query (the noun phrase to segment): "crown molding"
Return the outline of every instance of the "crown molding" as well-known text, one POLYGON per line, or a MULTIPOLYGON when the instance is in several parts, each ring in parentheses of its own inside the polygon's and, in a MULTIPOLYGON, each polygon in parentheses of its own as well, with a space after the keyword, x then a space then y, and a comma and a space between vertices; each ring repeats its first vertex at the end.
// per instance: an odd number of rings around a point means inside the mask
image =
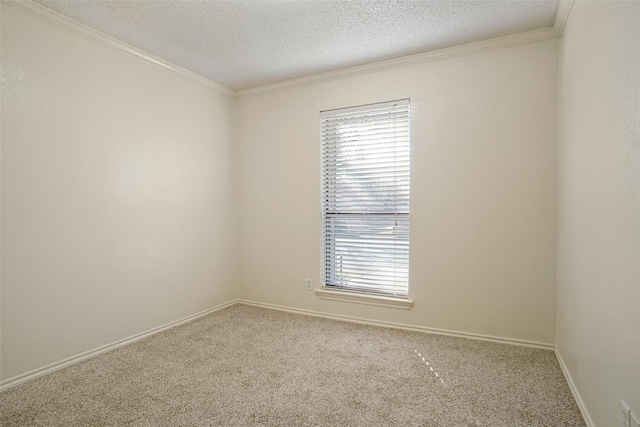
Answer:
POLYGON ((28 15, 67 31, 86 40, 127 56, 164 71, 173 73, 183 78, 206 88, 215 90, 227 95, 234 95, 235 91, 223 85, 157 57, 102 33, 45 7, 30 0, 1 0, 2 4, 12 7, 28 15))
POLYGON ((342 78, 356 76, 426 63, 446 60, 480 53, 550 40, 557 39, 558 35, 554 27, 548 27, 540 29, 466 44, 376 62, 325 72, 237 91, 236 98, 242 98, 315 84, 342 78))
POLYGON ((569 16, 575 0, 561 0, 559 3, 558 9, 554 23, 553 27, 557 34, 558 38, 562 38, 563 31, 567 20, 569 16))
POLYGON ((554 26, 535 30, 431 51, 324 72, 236 91, 228 87, 129 45, 60 14, 30 0, 0 0, 2 4, 13 7, 26 14, 58 27, 94 43, 138 60, 156 68, 172 73, 206 88, 213 89, 227 95, 243 98, 305 86, 324 82, 426 63, 446 60, 496 50, 503 49, 560 38, 575 0, 560 0, 554 26))

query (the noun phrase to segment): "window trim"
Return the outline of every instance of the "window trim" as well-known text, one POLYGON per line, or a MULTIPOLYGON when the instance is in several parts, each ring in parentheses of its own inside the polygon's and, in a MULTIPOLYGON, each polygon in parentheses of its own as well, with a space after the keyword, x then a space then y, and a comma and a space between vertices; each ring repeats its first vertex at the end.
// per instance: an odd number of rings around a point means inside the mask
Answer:
POLYGON ((384 296, 366 293, 360 293, 348 291, 328 289, 324 286, 320 289, 316 289, 315 293, 318 298, 326 300, 346 302, 357 303, 367 305, 377 306, 408 310, 412 308, 414 304, 413 300, 409 298, 393 296, 384 296))

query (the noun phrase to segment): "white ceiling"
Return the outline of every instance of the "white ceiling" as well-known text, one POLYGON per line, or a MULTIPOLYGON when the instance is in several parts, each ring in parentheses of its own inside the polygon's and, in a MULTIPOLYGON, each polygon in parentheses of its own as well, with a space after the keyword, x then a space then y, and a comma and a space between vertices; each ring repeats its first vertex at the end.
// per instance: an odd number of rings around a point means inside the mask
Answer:
POLYGON ((186 0, 129 1, 99 0, 34 0, 38 3, 130 45, 236 90, 242 89, 332 70, 553 26, 559 0, 449 0, 445 1, 411 0, 186 0))

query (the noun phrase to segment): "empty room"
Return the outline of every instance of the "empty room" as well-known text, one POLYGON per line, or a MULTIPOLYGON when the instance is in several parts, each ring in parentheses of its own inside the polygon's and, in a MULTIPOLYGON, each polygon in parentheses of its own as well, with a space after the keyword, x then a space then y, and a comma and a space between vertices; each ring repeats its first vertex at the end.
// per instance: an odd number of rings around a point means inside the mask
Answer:
POLYGON ((640 1, 469 1, 341 0, 135 1, 1 0, 1 165, 0 426, 532 426, 640 427, 640 1))

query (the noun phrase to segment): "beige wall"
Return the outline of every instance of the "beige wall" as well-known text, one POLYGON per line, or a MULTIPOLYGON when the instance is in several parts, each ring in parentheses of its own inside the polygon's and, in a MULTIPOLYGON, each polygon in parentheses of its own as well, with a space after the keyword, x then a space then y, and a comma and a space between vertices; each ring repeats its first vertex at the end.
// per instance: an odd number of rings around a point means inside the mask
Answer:
POLYGON ((556 147, 557 41, 549 41, 352 77, 238 99, 236 107, 236 133, 239 229, 239 291, 241 298, 300 309, 462 332, 553 344, 555 335, 556 147), (312 278, 317 288, 320 275, 320 174, 319 111, 323 110, 410 97, 412 114, 412 164, 410 294, 416 305, 409 311, 322 300, 304 289, 305 278, 312 278))
POLYGON ((2 380, 188 316, 234 298, 236 268, 234 195, 232 165, 232 98, 107 48, 2 4, 2 229, 1 362, 2 380))
POLYGON ((558 294, 557 349, 567 367, 594 426, 621 426, 620 399, 626 399, 640 420, 640 110, 640 2, 582 2, 574 3, 560 44, 559 79, 559 144, 558 167, 559 184, 558 229, 558 294))

